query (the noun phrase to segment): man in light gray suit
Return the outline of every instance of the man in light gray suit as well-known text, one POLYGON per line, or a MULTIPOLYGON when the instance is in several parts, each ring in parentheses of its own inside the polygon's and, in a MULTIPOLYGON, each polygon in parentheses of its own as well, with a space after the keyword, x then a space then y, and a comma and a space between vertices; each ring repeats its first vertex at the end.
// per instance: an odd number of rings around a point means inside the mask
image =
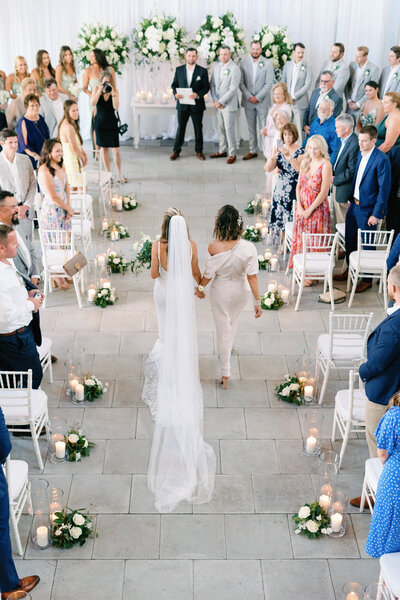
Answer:
POLYGON ((271 90, 274 80, 274 74, 271 62, 262 55, 262 47, 259 41, 252 41, 251 46, 251 56, 244 59, 240 64, 241 77, 240 89, 242 93, 242 99, 241 104, 244 108, 248 126, 249 134, 249 152, 242 160, 248 160, 257 157, 257 148, 258 144, 257 129, 257 118, 259 129, 265 127, 267 115, 271 102, 271 90))
POLYGON ((34 199, 36 191, 36 181, 31 161, 27 155, 17 153, 18 145, 17 135, 15 131, 8 129, 3 129, 0 133, 0 144, 2 148, 0 155, 0 190, 7 190, 11 192, 15 195, 19 207, 20 231, 25 233, 29 240, 32 240, 34 209, 34 199))
POLYGON ((309 97, 308 92, 312 84, 312 71, 308 64, 303 60, 305 52, 305 47, 303 43, 298 42, 294 44, 292 59, 285 63, 282 73, 282 80, 287 86, 290 94, 295 103, 295 107, 299 114, 301 125, 303 122, 304 113, 309 103, 309 97))
POLYGON ((232 52, 228 46, 221 46, 219 54, 220 60, 214 68, 212 73, 211 82, 211 93, 217 113, 217 118, 219 138, 219 152, 212 154, 209 158, 218 158, 227 156, 227 149, 229 154, 227 162, 229 164, 236 162, 236 134, 235 127, 237 109, 239 109, 238 92, 241 76, 240 68, 232 61, 231 56, 232 52))
POLYGON ((359 46, 356 52, 355 61, 350 63, 350 77, 345 92, 347 104, 347 112, 352 116, 356 122, 361 105, 367 100, 365 92, 365 86, 367 82, 372 81, 378 82, 379 78, 379 68, 368 60, 369 50, 367 46, 359 46))
POLYGON ((383 69, 380 80, 380 85, 381 99, 388 92, 395 92, 400 93, 400 46, 393 46, 390 50, 388 55, 388 59, 389 65, 383 69))
POLYGON ((53 77, 45 80, 44 84, 45 94, 40 99, 40 108, 39 112, 44 118, 49 130, 51 138, 58 138, 58 127, 64 115, 64 103, 69 97, 65 94, 59 93, 56 80, 53 77))
POLYGON ((339 96, 342 96, 350 76, 349 68, 343 59, 345 48, 342 43, 336 42, 331 46, 330 55, 330 59, 324 63, 321 69, 320 74, 316 82, 316 88, 319 84, 319 79, 322 71, 329 70, 333 73, 335 81, 335 90, 339 96))

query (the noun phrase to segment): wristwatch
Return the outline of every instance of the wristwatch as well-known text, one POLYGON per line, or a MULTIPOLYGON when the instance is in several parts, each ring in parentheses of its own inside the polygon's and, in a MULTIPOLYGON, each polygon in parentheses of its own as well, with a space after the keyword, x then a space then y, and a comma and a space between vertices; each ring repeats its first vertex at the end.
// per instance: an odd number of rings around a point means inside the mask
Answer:
POLYGON ((198 285, 198 288, 199 292, 204 292, 204 286, 202 285, 198 285))

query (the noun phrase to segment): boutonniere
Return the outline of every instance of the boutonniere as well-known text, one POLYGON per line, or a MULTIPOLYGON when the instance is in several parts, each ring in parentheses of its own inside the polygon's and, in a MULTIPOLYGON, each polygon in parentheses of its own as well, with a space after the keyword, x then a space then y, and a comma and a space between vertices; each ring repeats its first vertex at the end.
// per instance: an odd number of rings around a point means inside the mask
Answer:
POLYGON ((305 64, 302 64, 300 70, 304 72, 306 71, 307 67, 305 64))
POLYGON ((201 79, 201 77, 199 76, 197 76, 196 81, 202 80, 201 79))
POLYGON ((393 77, 396 79, 398 78, 398 71, 395 72, 393 77))
POLYGON ((259 67, 261 70, 264 66, 264 62, 260 61, 259 63, 259 67))
POLYGON ((225 69, 224 71, 224 75, 227 76, 229 76, 230 72, 230 69, 225 69))
POLYGON ((330 98, 329 94, 326 94, 325 99, 330 99, 330 98))
POLYGON ((370 73, 370 69, 366 69, 365 72, 365 76, 368 77, 369 77, 370 73))

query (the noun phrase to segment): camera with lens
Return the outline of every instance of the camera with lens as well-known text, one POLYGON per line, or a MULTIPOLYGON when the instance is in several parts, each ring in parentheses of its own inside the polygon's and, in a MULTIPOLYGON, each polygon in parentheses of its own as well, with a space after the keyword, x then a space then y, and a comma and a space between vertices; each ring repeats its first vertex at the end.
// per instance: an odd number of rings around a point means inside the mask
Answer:
POLYGON ((112 92, 112 86, 107 82, 106 81, 103 85, 103 88, 105 93, 109 93, 112 92))

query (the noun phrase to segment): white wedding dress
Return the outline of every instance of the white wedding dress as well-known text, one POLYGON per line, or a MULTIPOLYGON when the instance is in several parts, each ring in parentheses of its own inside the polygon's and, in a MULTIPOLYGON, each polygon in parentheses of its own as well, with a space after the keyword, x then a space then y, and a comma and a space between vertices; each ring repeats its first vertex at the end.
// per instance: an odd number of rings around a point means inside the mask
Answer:
MULTIPOLYGON (((155 505, 159 512, 170 512, 183 500, 194 503, 204 503, 210 500, 214 487, 216 460, 213 448, 203 440, 203 397, 199 374, 194 295, 191 262, 191 247, 184 218, 180 216, 175 216, 170 219, 168 238, 168 273, 162 267, 159 259, 159 276, 155 281, 154 296, 159 326, 159 337, 149 355, 145 368, 145 381, 142 399, 149 406, 154 423, 154 432, 148 472, 148 486, 155 496, 155 505)), ((160 258, 160 246, 158 242, 158 255, 160 258)))

